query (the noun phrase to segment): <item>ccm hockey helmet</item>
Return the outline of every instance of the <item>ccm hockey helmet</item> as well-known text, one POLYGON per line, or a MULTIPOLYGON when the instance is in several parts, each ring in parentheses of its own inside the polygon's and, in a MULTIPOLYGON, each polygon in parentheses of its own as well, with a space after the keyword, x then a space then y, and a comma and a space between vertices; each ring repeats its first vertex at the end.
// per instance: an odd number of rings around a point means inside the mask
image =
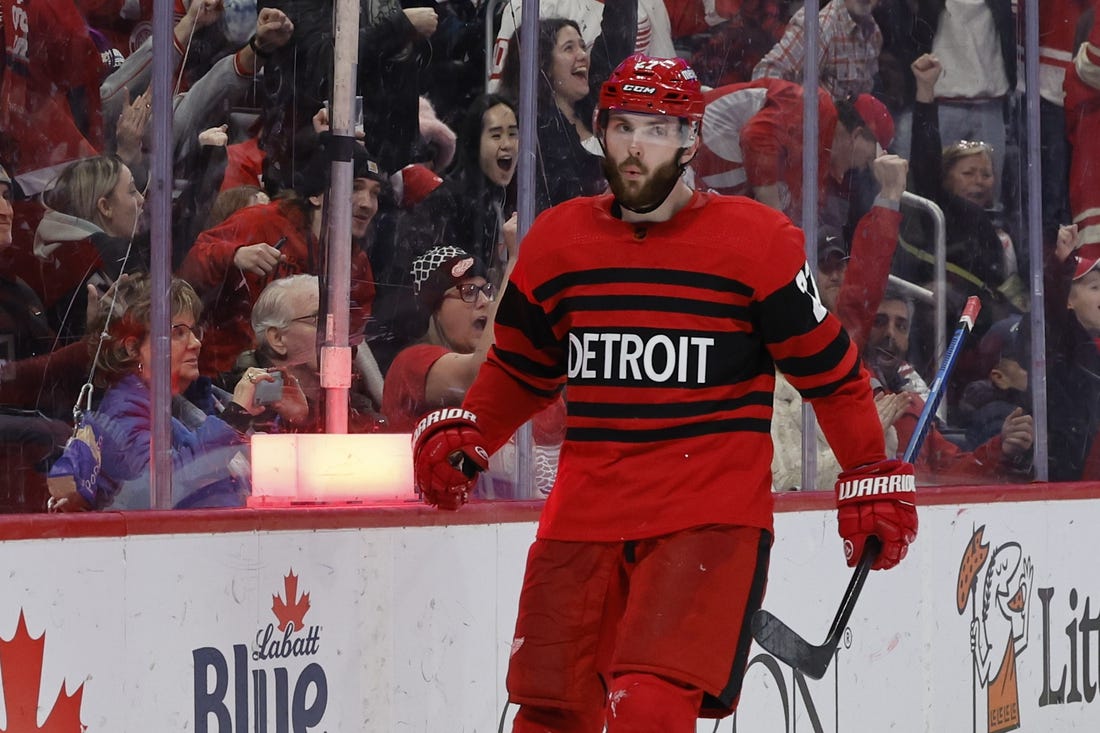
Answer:
POLYGON ((705 103, 701 86, 694 72, 682 58, 653 58, 638 53, 621 62, 602 86, 599 101, 599 116, 605 120, 607 111, 612 110, 635 113, 660 114, 682 118, 695 125, 702 120, 705 103))

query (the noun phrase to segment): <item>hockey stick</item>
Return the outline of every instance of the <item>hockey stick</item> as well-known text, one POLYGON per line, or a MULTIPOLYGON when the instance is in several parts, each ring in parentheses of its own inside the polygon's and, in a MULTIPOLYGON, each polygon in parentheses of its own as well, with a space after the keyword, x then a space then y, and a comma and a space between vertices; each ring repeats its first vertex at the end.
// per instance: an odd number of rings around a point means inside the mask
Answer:
MULTIPOLYGON (((756 610, 751 621, 752 633, 758 644, 776 658, 813 679, 821 679, 833 658, 868 574, 881 549, 881 543, 877 536, 870 536, 867 541, 824 642, 817 646, 810 644, 782 621, 764 609, 756 610)), ((966 303, 957 328, 945 354, 904 455, 905 462, 912 462, 918 453, 943 395, 947 378, 953 368, 963 343, 973 326, 981 305, 977 296, 971 296, 966 303)))

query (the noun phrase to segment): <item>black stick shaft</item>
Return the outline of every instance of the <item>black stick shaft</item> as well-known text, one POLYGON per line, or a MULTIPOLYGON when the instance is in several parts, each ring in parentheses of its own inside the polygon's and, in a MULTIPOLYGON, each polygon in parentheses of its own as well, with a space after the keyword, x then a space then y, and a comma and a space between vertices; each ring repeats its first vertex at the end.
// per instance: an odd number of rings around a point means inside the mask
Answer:
MULTIPOLYGON (((812 646, 780 620, 763 609, 757 610, 752 621, 753 634, 758 643, 777 658, 813 678, 820 679, 836 651, 867 577, 882 548, 880 538, 872 535, 866 542, 826 638, 820 646, 812 646)), ((972 295, 967 301, 954 336, 948 347, 903 457, 906 462, 913 462, 917 456, 934 418, 934 414, 946 388, 947 380, 965 340, 973 326, 980 308, 980 300, 972 295)))

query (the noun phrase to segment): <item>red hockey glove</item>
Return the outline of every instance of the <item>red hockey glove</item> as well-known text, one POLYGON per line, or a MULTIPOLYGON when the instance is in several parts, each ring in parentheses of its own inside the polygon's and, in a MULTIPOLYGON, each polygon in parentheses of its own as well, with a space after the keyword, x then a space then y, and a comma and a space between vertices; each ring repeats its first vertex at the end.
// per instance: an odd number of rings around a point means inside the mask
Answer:
POLYGON ((868 536, 875 535, 882 542, 882 548, 872 568, 885 569, 897 565, 906 555, 908 546, 916 537, 918 523, 915 505, 915 478, 912 464, 892 458, 841 473, 836 484, 839 535, 844 538, 844 549, 848 567, 854 567, 861 556, 868 536))
POLYGON ((426 502, 442 509, 456 510, 467 501, 468 493, 476 483, 477 473, 488 469, 488 453, 474 414, 459 408, 444 408, 429 413, 419 421, 412 437, 413 443, 414 477, 416 488, 426 502))

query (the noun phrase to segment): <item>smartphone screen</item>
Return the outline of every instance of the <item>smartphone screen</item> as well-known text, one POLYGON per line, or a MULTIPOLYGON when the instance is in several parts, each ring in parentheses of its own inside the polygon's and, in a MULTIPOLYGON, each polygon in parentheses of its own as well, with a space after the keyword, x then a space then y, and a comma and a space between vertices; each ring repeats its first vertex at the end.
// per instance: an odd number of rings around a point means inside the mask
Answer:
POLYGON ((274 381, 263 380, 256 383, 256 388, 254 394, 254 405, 259 406, 269 405, 282 399, 283 385, 283 376, 282 372, 272 372, 268 373, 274 378, 274 381))

